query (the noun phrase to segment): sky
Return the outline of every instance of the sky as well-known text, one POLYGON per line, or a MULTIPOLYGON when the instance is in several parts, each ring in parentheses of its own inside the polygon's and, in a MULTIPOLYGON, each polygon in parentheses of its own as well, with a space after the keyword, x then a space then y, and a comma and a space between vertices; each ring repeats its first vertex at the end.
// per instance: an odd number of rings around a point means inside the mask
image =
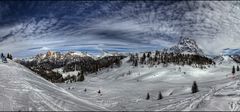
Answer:
POLYGON ((231 50, 240 48, 240 29, 240 6, 238 1, 224 1, 220 2, 214 1, 135 1, 65 1, 45 1, 0 1, 0 52, 11 52, 15 57, 26 57, 31 56, 51 50, 56 51, 83 51, 94 54, 100 53, 104 50, 114 52, 137 52, 151 50, 156 50, 173 46, 178 42, 180 37, 184 37, 193 38, 206 54, 219 54, 225 49, 231 50))

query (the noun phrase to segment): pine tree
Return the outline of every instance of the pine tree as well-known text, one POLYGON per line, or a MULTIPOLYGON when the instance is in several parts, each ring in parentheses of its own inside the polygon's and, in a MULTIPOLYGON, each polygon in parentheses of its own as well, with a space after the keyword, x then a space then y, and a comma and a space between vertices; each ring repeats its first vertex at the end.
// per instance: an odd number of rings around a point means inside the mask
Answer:
POLYGON ((144 52, 143 57, 144 61, 145 60, 146 56, 144 52))
POLYGON ((72 81, 76 82, 77 81, 77 77, 75 76, 76 75, 72 76, 72 81))
POLYGON ((134 66, 138 66, 138 61, 137 58, 134 62, 134 66))
POLYGON ((196 81, 194 81, 192 87, 192 93, 195 93, 199 91, 198 88, 196 81))
POLYGON ((12 60, 12 55, 10 54, 8 54, 8 59, 12 60))
POLYGON ((85 88, 84 91, 85 92, 88 90, 85 88))
POLYGON ((237 66, 237 71, 240 71, 240 69, 238 65, 237 66))
POLYGON ((149 58, 151 54, 151 52, 148 52, 147 57, 149 58))
POLYGON ((150 98, 150 96, 148 92, 147 95, 146 100, 149 100, 150 98))
POLYGON ((5 57, 4 56, 3 52, 2 54, 1 52, 1 58, 5 57))
POLYGON ((80 81, 84 81, 85 79, 84 74, 81 74, 80 79, 80 81))
POLYGON ((154 58, 154 62, 157 62, 157 55, 155 55, 154 58))
POLYGON ((78 72, 78 81, 84 81, 85 77, 84 79, 84 76, 83 72, 79 73, 81 72, 78 72))
POLYGON ((232 70, 232 74, 235 74, 235 66, 233 66, 232 70))
POLYGON ((7 57, 9 60, 10 55, 8 52, 7 57))
POLYGON ((161 93, 161 91, 159 91, 158 101, 159 100, 163 98, 163 97, 161 93))
POLYGON ((140 63, 143 64, 144 64, 146 57, 145 52, 141 58, 141 59, 140 63))

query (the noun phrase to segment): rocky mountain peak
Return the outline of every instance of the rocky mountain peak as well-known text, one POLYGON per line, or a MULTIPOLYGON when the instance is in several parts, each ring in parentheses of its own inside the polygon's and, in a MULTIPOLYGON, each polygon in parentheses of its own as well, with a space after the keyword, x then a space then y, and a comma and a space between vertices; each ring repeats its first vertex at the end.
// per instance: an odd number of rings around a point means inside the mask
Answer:
POLYGON ((203 51, 199 48, 195 40, 188 38, 184 37, 186 38, 181 38, 178 43, 178 44, 170 48, 165 49, 162 51, 169 52, 179 53, 186 54, 193 54, 204 55, 203 51))

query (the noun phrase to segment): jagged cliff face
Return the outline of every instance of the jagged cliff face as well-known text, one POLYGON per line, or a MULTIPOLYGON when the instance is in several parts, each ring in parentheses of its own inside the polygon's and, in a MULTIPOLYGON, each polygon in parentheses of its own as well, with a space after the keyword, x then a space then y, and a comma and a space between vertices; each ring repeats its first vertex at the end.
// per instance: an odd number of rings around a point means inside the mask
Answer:
POLYGON ((170 48, 166 48, 162 50, 165 52, 172 53, 170 52, 176 53, 187 54, 191 54, 204 55, 203 51, 199 48, 197 44, 193 39, 187 38, 181 38, 177 45, 174 46, 170 48))
POLYGON ((151 1, 140 1, 136 2, 132 1, 127 2, 123 1, 113 1, 109 2, 99 1, 92 2, 70 1, 49 1, 21 2, 18 3, 14 2, 0 2, 0 25, 0 50, 7 52, 14 52, 15 54, 24 55, 36 54, 41 51, 52 50, 89 50, 93 52, 101 50, 131 51, 151 49, 158 49, 171 46, 177 43, 181 37, 190 37, 196 41, 200 48, 202 48, 206 53, 213 54, 219 54, 223 48, 240 48, 240 43, 239 33, 240 13, 239 2, 235 1, 181 1, 173 2, 151 1), (25 51, 30 53, 29 54, 21 53, 25 51))

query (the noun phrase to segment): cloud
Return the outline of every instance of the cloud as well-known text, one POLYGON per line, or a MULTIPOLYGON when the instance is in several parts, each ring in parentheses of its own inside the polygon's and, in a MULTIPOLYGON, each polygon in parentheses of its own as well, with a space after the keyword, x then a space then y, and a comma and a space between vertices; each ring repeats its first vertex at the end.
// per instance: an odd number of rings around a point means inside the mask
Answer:
POLYGON ((97 2, 77 2, 79 1, 67 2, 62 1, 51 3, 46 1, 36 2, 29 1, 16 4, 5 2, 1 2, 0 14, 0 23, 4 23, 4 25, 0 26, 0 50, 4 52, 11 52, 16 56, 22 57, 34 55, 40 52, 44 52, 48 50, 56 50, 61 51, 74 50, 94 52, 99 52, 103 50, 132 52, 135 51, 154 50, 172 46, 178 42, 180 36, 190 37, 196 40, 200 47, 208 54, 218 54, 225 48, 240 48, 240 40, 239 36, 240 32, 240 9, 238 3, 240 2, 217 2, 205 1, 173 2, 165 3, 156 1, 155 3, 141 1, 137 3, 114 1, 105 2, 101 1, 97 2), (3 14, 7 14, 7 16, 2 16, 3 14), (15 8, 8 8, 10 7, 17 7, 15 8))

